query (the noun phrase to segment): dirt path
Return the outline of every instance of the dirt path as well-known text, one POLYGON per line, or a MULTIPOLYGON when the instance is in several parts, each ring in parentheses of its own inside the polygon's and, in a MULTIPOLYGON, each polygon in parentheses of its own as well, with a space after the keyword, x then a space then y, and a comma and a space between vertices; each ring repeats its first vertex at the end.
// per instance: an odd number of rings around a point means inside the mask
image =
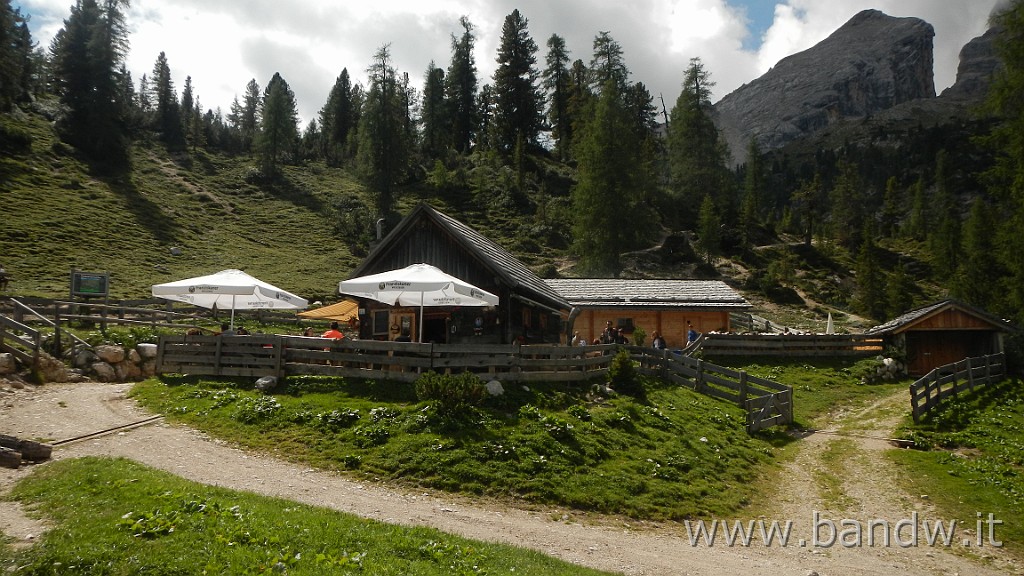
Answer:
MULTIPOLYGON (((691 546, 683 525, 640 526, 613 521, 580 523, 571 511, 530 511, 438 493, 396 489, 290 464, 264 455, 244 452, 190 429, 159 423, 55 448, 54 460, 93 455, 122 456, 199 482, 299 501, 379 520, 407 525, 428 526, 469 537, 527 547, 579 564, 632 575, 700 575, 748 573, 771 576, 837 575, 940 574, 991 575, 1022 572, 1018 566, 999 556, 981 559, 960 547, 896 547, 854 548, 810 546, 813 509, 837 521, 841 518, 898 520, 916 510, 923 516, 928 514, 916 499, 897 492, 889 479, 893 472, 880 452, 887 443, 818 433, 805 438, 797 456, 789 466, 789 480, 777 496, 778 508, 769 519, 790 519, 795 523, 788 547, 766 546, 756 537, 751 546, 726 546, 720 533, 714 546, 691 546), (822 456, 837 438, 849 443, 849 474, 842 479, 841 495, 823 499, 820 494, 822 456), (843 502, 842 510, 831 503, 843 502)), ((125 397, 129 384, 77 384, 47 386, 14 391, 0 387, 0 433, 53 440, 65 439, 135 421, 150 416, 125 397)), ((844 415, 835 421, 847 431, 876 436, 891 429, 899 397, 885 398, 861 413, 844 415)), ((10 502, 0 502, 0 530, 16 538, 21 546, 29 544, 46 528, 10 502)), ((17 470, 0 469, 0 496, 31 472, 31 465, 17 470)))

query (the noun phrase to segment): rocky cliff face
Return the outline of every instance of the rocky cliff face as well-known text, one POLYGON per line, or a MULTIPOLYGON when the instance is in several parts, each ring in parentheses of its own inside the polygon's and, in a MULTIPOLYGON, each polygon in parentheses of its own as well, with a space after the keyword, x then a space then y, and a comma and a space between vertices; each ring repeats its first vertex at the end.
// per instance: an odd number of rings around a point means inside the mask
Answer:
POLYGON ((994 74, 1001 68, 1002 64, 996 52, 994 41, 1000 32, 1000 28, 991 28, 983 35, 973 39, 961 49, 959 56, 959 64, 955 83, 943 91, 940 97, 961 100, 981 101, 985 97, 994 74))
POLYGON ((858 14, 830 36, 812 48, 784 59, 764 75, 729 94, 714 106, 716 120, 726 139, 736 163, 744 161, 748 144, 752 137, 763 151, 779 148, 791 141, 807 136, 844 119, 868 116, 907 101, 935 96, 933 73, 933 26, 917 18, 894 18, 873 9, 858 14))

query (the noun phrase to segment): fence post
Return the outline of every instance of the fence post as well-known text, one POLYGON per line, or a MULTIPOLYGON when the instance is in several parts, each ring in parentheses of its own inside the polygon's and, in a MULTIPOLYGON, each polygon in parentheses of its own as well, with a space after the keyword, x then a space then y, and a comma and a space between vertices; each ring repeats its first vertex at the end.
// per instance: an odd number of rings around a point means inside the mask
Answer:
POLYGON ((697 369, 696 373, 695 380, 694 390, 699 393, 703 393, 704 389, 704 359, 698 359, 697 364, 697 369))
POLYGON ((739 392, 740 396, 739 401, 740 407, 745 408, 748 394, 748 386, 747 375, 746 371, 741 370, 739 373, 739 392))
POLYGON ((973 371, 974 366, 973 365, 972 358, 968 357, 966 360, 966 365, 968 381, 967 384, 968 391, 973 391, 975 385, 973 371))

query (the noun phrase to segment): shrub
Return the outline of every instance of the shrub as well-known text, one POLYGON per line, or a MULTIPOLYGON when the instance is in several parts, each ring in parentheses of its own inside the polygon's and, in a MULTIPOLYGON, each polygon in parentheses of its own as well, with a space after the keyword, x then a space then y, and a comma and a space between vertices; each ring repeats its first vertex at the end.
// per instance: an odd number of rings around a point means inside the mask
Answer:
POLYGON ((486 390, 478 377, 468 372, 456 375, 441 375, 431 371, 423 374, 415 381, 415 389, 417 397, 420 401, 430 402, 438 414, 444 416, 454 416, 471 408, 475 408, 481 404, 487 395, 486 390))
POLYGON ((611 388, 619 393, 633 396, 639 398, 643 398, 645 393, 632 360, 628 351, 622 348, 613 359, 610 365, 608 375, 608 382, 611 388))

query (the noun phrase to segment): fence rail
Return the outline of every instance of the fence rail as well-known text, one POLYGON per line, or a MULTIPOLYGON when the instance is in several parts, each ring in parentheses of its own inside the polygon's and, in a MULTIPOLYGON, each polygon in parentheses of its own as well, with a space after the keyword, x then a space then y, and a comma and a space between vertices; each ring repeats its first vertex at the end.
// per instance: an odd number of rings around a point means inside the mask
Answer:
POLYGON ((861 335, 799 334, 722 334, 708 333, 702 346, 703 353, 710 356, 757 356, 762 355, 785 356, 869 356, 881 353, 885 347, 882 337, 861 335))
POLYGON ((933 369, 928 374, 911 384, 909 388, 913 419, 916 423, 923 416, 940 405, 949 397, 955 397, 964 391, 969 392, 977 388, 1000 381, 1006 377, 1005 357, 1003 353, 992 355, 968 358, 958 362, 941 366, 933 369))
POLYGON ((444 373, 474 372, 488 379, 509 382, 552 381, 583 381, 604 377, 618 349, 625 348, 639 365, 640 371, 738 405, 747 411, 747 429, 752 432, 771 426, 790 423, 793 419, 793 395, 790 387, 686 356, 650 348, 610 344, 581 347, 542 345, 459 345, 358 340, 330 340, 313 337, 261 335, 247 336, 185 336, 161 336, 158 346, 156 373, 181 373, 205 375, 259 377, 313 374, 413 382, 422 372, 431 370, 444 373))
POLYGON ((41 341, 41 333, 34 329, 13 319, 0 315, 0 352, 6 352, 11 354, 22 363, 34 367, 38 365, 41 341))

